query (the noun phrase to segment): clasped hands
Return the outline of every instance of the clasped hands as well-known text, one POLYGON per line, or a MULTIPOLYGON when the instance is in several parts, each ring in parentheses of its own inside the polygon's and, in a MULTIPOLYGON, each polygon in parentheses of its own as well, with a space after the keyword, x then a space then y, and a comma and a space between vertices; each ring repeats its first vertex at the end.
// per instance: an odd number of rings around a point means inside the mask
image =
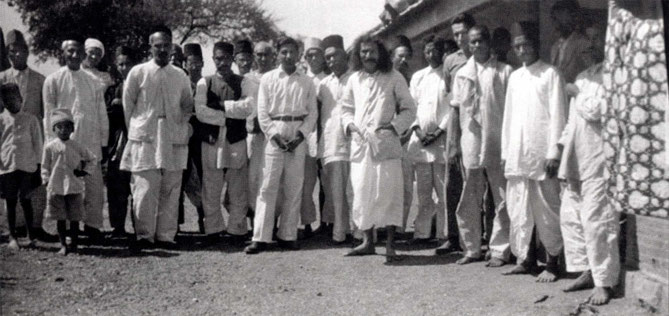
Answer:
POLYGON ((282 151, 287 152, 292 152, 303 142, 305 138, 301 131, 297 131, 296 137, 289 141, 280 135, 276 133, 271 139, 282 151))
MULTIPOLYGON (((445 131, 439 128, 437 128, 434 132, 425 134, 420 127, 417 126, 413 128, 413 132, 415 132, 417 137, 418 137, 424 147, 428 146, 431 144, 445 132, 445 131)), ((411 135, 411 130, 409 130, 408 134, 411 135)))

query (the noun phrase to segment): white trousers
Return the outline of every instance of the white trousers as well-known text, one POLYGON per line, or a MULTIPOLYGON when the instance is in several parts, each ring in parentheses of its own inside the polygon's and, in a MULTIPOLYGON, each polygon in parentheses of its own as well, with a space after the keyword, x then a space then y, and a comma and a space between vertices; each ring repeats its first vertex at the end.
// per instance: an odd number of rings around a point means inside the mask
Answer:
POLYGON ((206 143, 202 143, 202 162, 203 174, 202 195, 203 207, 205 215, 204 220, 205 234, 211 234, 218 233, 227 229, 222 215, 221 202, 222 190, 226 181, 228 182, 227 191, 229 205, 225 205, 229 214, 227 232, 232 235, 245 235, 247 231, 246 217, 248 204, 247 198, 248 190, 247 178, 248 174, 248 170, 246 165, 239 169, 230 169, 224 170, 216 167, 217 161, 217 147, 206 143))
POLYGON ((495 213, 489 247, 492 257, 508 261, 510 256, 509 237, 509 216, 506 209, 502 192, 507 185, 501 167, 496 168, 478 168, 465 170, 463 190, 456 214, 460 236, 460 241, 466 257, 477 258, 481 256, 482 218, 482 210, 485 206, 484 201, 487 186, 491 190, 495 207, 495 213))
POLYGON ((262 174, 262 161, 264 156, 265 138, 264 133, 256 133, 254 134, 249 134, 247 138, 249 163, 248 166, 248 194, 247 194, 249 206, 251 209, 255 210, 256 201, 261 182, 262 174))
POLYGON ((350 162, 346 161, 334 161, 323 166, 322 178, 325 197, 323 212, 323 221, 327 223, 333 223, 333 240, 338 241, 344 241, 347 233, 351 232, 350 223, 350 207, 347 195, 347 188, 349 184, 350 162))
POLYGON ((282 210, 279 221, 279 228, 277 237, 283 240, 292 241, 297 239, 297 234, 299 215, 301 205, 306 148, 306 144, 302 142, 293 152, 284 152, 272 142, 266 142, 265 151, 262 167, 262 180, 256 203, 252 241, 259 242, 271 242, 276 215, 277 205, 277 196, 281 187, 284 200, 280 201, 282 210))
POLYGON ((539 239, 550 256, 556 256, 560 254, 563 244, 560 228, 559 210, 560 206, 560 184, 556 178, 538 181, 517 177, 508 178, 506 203, 510 221, 510 246, 513 253, 518 259, 518 263, 525 261, 528 255, 533 229, 535 225, 539 239))
POLYGON ((302 193, 302 202, 300 210, 300 220, 303 225, 308 225, 316 221, 317 218, 316 209, 313 196, 318 178, 318 167, 317 158, 306 155, 305 157, 304 176, 304 183, 302 193))
POLYGON ((414 186, 415 176, 415 172, 413 163, 407 158, 403 158, 401 163, 402 167, 403 187, 403 198, 402 231, 406 232, 408 218, 413 200, 414 186))
POLYGON ((133 206, 133 214, 135 221, 135 231, 138 239, 145 239, 152 242, 156 241, 173 242, 177 231, 178 223, 178 203, 183 170, 171 171, 163 169, 152 169, 147 171, 132 172, 131 181, 131 186, 133 206))
MULTIPOLYGON (((444 187, 445 183, 445 164, 437 163, 414 163, 414 167, 417 186, 417 192, 419 203, 419 208, 417 216, 414 222, 414 238, 426 239, 430 237, 432 220, 436 216, 436 230, 438 239, 444 239, 445 209, 444 187), (437 200, 433 201, 433 192, 436 192, 437 200)), ((407 186, 404 184, 405 190, 407 186)), ((406 198, 406 190, 405 192, 405 200, 406 198)), ((406 199, 404 205, 406 206, 406 199)))
POLYGON ((601 287, 611 287, 617 284, 620 267, 618 244, 619 225, 618 220, 618 214, 611 205, 606 194, 607 181, 603 178, 593 178, 566 186, 563 194, 560 217, 561 229, 564 242, 567 272, 580 272, 591 270, 595 285, 601 287))
POLYGON ((97 229, 102 229, 104 218, 103 214, 104 200, 104 182, 101 167, 99 163, 95 161, 95 166, 90 167, 91 173, 83 178, 85 183, 84 204, 84 224, 97 229))

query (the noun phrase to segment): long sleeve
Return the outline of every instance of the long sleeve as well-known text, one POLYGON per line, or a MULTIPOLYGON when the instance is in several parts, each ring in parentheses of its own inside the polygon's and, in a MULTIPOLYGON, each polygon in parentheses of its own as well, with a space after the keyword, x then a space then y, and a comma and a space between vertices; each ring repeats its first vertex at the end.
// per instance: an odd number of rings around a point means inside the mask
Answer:
POLYGON ((414 100, 412 98, 405 80, 398 76, 401 80, 396 80, 393 88, 395 97, 399 107, 399 111, 391 122, 391 124, 399 136, 406 131, 416 119, 416 106, 414 100))
POLYGON ((502 161, 506 160, 508 156, 507 154, 508 152, 509 140, 511 133, 511 124, 512 114, 514 110, 514 104, 512 103, 513 87, 511 84, 507 84, 507 87, 505 101, 505 107, 503 116, 503 120, 501 134, 501 157, 502 161))
MULTIPOLYGON (((98 100, 98 112, 97 110, 98 117, 98 121, 100 133, 100 138, 102 141, 103 147, 106 147, 109 137, 109 122, 106 105, 105 103, 104 96, 102 92, 98 90, 96 93, 96 100, 98 100)), ((102 156, 97 158, 102 159, 102 156)))
POLYGON ((271 139, 274 135, 278 133, 278 132, 269 114, 270 99, 269 101, 270 94, 268 84, 266 77, 262 78, 259 88, 258 97, 258 120, 262 131, 266 134, 268 139, 271 139))
POLYGON ((196 88, 195 103, 195 111, 197 119, 201 122, 208 124, 220 126, 225 126, 226 114, 224 111, 213 109, 207 106, 207 93, 208 89, 205 78, 203 78, 198 81, 196 88))
POLYGON ((40 126, 40 122, 36 118, 32 117, 30 130, 33 149, 33 154, 40 158, 38 158, 38 161, 41 161, 41 155, 42 155, 44 143, 43 142, 43 138, 40 126))
POLYGON ((139 74, 137 73, 139 68, 136 67, 131 70, 125 83, 124 83, 122 99, 123 101, 123 109, 125 120, 126 127, 130 130, 130 119, 133 113, 136 106, 139 92, 139 85, 138 78, 139 74))
POLYGON ((308 113, 299 128, 299 130, 303 135, 305 137, 314 130, 318 119, 318 114, 317 97, 316 88, 314 84, 309 84, 309 91, 307 97, 307 105, 308 113))
POLYGON ((242 92, 240 100, 228 100, 224 101, 225 113, 226 117, 234 119, 245 119, 249 117, 255 113, 254 109, 256 105, 255 98, 257 88, 253 87, 255 86, 248 78, 244 78, 241 83, 242 92))
POLYGON ((44 122, 44 129, 47 141, 49 140, 52 134, 50 126, 50 114, 52 110, 56 108, 57 100, 57 92, 54 77, 50 76, 45 80, 42 91, 43 102, 44 122))
POLYGON ((557 145, 566 123, 566 108, 567 110, 566 101, 566 97, 564 87, 564 82, 558 73, 554 73, 551 79, 550 86, 549 104, 549 112, 550 120, 549 127, 548 151, 546 155, 546 159, 560 159, 560 153, 557 145))
MULTIPOLYGON (((422 76, 420 74, 416 73, 412 76, 412 77, 410 81, 409 90, 417 108, 420 95, 419 94, 419 89, 418 87, 422 76)), ((418 117, 415 118, 410 128, 413 128, 420 125, 419 124, 418 117)))
POLYGON ((341 122, 344 132, 348 132, 347 128, 349 124, 354 123, 355 111, 355 103, 353 89, 353 77, 348 80, 348 81, 344 89, 341 100, 339 106, 341 113, 341 122))
POLYGON ((189 79, 184 75, 182 75, 181 80, 182 81, 181 86, 182 87, 180 105, 182 112, 182 116, 183 122, 187 122, 194 111, 194 102, 193 93, 191 89, 191 85, 189 79))
POLYGON ((43 152, 41 164, 41 172, 42 184, 45 184, 49 182, 50 174, 52 167, 52 156, 50 152, 47 147, 45 147, 43 152))

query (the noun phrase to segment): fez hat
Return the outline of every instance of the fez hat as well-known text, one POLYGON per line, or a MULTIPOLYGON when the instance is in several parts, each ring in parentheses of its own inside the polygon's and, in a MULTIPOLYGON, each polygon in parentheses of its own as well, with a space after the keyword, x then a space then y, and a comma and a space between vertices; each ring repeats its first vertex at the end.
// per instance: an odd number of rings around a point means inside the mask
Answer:
POLYGON ((304 44, 304 52, 307 52, 311 49, 316 49, 323 50, 321 46, 322 42, 320 39, 313 37, 309 37, 305 39, 304 44))
POLYGON ((222 50, 222 51, 231 55, 233 55, 234 51, 234 46, 231 44, 227 42, 221 41, 217 42, 216 42, 214 46, 214 51, 218 49, 218 50, 222 50))
POLYGON ((195 43, 188 43, 183 46, 184 56, 187 57, 192 55, 195 56, 202 58, 203 57, 202 52, 201 46, 199 44, 195 43))
POLYGON ((240 53, 244 53, 253 54, 253 46, 251 42, 247 40, 240 40, 236 42, 234 46, 233 55, 236 55, 240 53))
POLYGON ((19 31, 15 29, 7 33, 6 38, 6 44, 5 42, 6 47, 10 46, 11 45, 21 45, 27 48, 27 44, 23 35, 20 31, 19 31))
POLYGON ((322 40, 321 47, 324 51, 328 48, 332 47, 340 49, 344 49, 343 37, 341 35, 333 34, 335 35, 330 35, 326 37, 322 40))

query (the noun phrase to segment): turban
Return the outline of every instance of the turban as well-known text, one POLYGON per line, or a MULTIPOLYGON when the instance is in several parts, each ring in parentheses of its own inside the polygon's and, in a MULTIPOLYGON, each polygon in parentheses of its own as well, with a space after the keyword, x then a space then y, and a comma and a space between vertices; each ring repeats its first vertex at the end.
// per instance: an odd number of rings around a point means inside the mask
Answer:
POLYGON ((196 56, 202 58, 202 50, 200 45, 196 43, 187 43, 189 44, 185 44, 183 48, 185 57, 192 56, 190 55, 196 56))
POLYGON ((20 31, 14 29, 7 33, 6 38, 6 44, 5 42, 6 47, 13 45, 28 47, 28 46, 23 35, 20 31))
POLYGON ((322 40, 321 47, 324 51, 328 48, 333 47, 339 49, 344 49, 343 37, 339 35, 335 34, 336 35, 330 35, 326 37, 322 40))
POLYGON ((234 51, 234 46, 231 44, 227 42, 221 41, 217 42, 216 42, 214 46, 214 51, 216 50, 220 50, 228 54, 233 55, 234 51))
POLYGON ((69 109, 63 108, 57 108, 53 110, 52 110, 50 114, 51 118, 51 130, 58 123, 62 122, 67 121, 74 123, 73 117, 69 109))
POLYGON ((309 37, 305 39, 304 46, 304 51, 307 52, 311 49, 315 49, 322 50, 321 46, 322 42, 320 39, 312 37, 309 37))
POLYGON ((232 55, 236 55, 240 53, 244 53, 253 54, 253 46, 251 42, 247 40, 240 40, 235 43, 234 48, 234 54, 232 55))
POLYGON ((397 35, 392 46, 391 44, 391 48, 392 47, 391 51, 393 51, 397 48, 402 46, 407 47, 410 52, 413 53, 413 49, 411 43, 411 41, 406 36, 402 35, 397 35))
POLYGON ((84 44, 85 48, 85 50, 88 50, 90 48, 99 48, 102 52, 100 58, 104 57, 105 53, 104 44, 103 46, 102 42, 97 39, 93 38, 87 38, 84 44))

